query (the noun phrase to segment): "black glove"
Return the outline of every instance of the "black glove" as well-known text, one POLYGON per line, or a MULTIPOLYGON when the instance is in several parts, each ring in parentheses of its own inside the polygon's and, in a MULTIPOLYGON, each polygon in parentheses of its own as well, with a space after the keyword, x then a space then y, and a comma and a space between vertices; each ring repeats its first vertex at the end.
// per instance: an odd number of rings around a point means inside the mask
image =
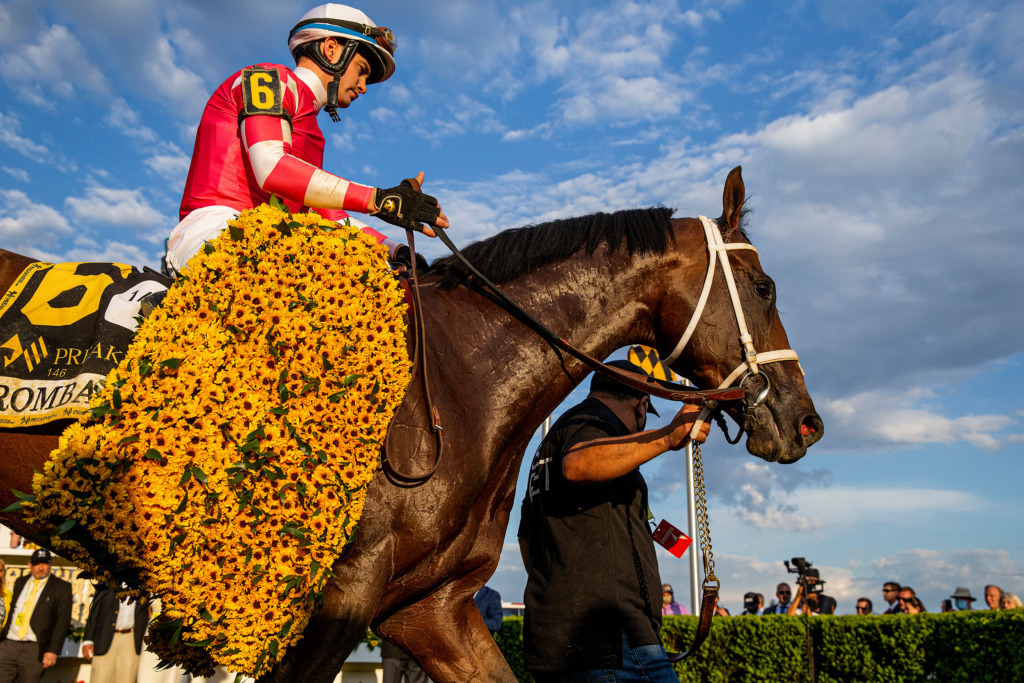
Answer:
POLYGON ((440 209, 436 198, 416 190, 409 180, 403 180, 399 186, 387 189, 376 188, 374 198, 374 206, 370 213, 390 224, 400 227, 419 231, 423 230, 422 222, 434 225, 440 214, 440 209))
MULTIPOLYGON (((406 245, 401 245, 396 252, 393 264, 404 267, 411 270, 410 248, 406 245)), ((429 264, 424 256, 417 252, 415 255, 417 272, 424 273, 429 270, 429 264)))

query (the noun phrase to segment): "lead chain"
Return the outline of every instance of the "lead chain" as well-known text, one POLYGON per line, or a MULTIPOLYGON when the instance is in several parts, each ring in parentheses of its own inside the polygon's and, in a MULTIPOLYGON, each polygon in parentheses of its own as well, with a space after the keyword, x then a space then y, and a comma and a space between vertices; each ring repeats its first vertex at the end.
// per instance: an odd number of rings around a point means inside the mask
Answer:
POLYGON ((710 534, 700 445, 694 441, 693 445, 695 490, 697 501, 697 521, 699 538, 702 550, 705 578, 705 584, 712 581, 717 583, 718 580, 714 573, 714 562, 710 534))

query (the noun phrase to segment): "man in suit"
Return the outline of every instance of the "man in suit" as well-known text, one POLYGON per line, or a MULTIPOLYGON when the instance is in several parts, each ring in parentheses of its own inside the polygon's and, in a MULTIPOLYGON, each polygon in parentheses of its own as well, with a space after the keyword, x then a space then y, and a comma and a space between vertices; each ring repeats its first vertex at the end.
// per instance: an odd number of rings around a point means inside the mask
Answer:
POLYGON ((473 595, 477 607, 484 619, 486 626, 493 636, 501 629, 503 621, 503 612, 500 595, 496 590, 492 589, 485 585, 473 595))
POLYGON ((116 591, 105 585, 96 587, 85 628, 83 642, 83 656, 91 662, 91 683, 135 683, 138 670, 144 635, 149 622, 148 600, 142 599, 130 604, 117 598, 116 591))
POLYGON ((37 683, 45 669, 55 665, 69 631, 72 608, 72 584, 51 574, 52 556, 47 549, 36 549, 30 559, 30 574, 18 578, 14 584, 10 616, 0 633, 0 683, 37 683))

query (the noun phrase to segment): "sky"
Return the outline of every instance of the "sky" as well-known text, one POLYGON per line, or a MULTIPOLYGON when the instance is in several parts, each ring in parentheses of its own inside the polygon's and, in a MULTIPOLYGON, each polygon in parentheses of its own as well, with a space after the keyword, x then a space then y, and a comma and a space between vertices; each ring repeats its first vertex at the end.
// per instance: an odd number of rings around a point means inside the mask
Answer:
MULTIPOLYGON (((588 213, 663 204, 686 216, 719 214, 725 175, 742 164, 760 263, 777 284, 780 313, 825 426, 825 437, 796 465, 766 464, 714 433, 704 449, 712 538, 724 606, 737 613, 747 590, 773 597, 776 583, 790 579, 781 561, 799 555, 814 563, 844 615, 861 595, 880 605, 882 582, 911 584, 931 612, 960 585, 979 598, 987 583, 1024 595, 1024 462, 1024 339, 1024 243, 1020 217, 1024 191, 1024 3, 985 1, 824 0, 655 2, 446 0, 442 3, 378 0, 361 6, 378 24, 390 26, 398 38, 397 73, 343 111, 340 124, 320 116, 327 140, 324 168, 355 181, 387 188, 421 170, 452 223, 451 236, 461 245, 519 225, 588 213)), ((158 267, 164 239, 175 224, 198 119, 209 94, 229 75, 252 62, 289 63, 286 34, 310 6, 286 0, 90 0, 0 0, 0 247, 48 261, 116 261, 158 267)), ((672 452, 644 466, 655 516, 686 528, 684 461, 672 452)), ((491 585, 508 601, 521 600, 526 577, 515 545, 516 511, 491 585)), ((662 577, 686 594, 689 562, 660 554, 662 577)), ((442 255, 444 245, 421 238, 416 244, 429 259, 442 255)), ((580 388, 554 414, 584 398, 580 388)))

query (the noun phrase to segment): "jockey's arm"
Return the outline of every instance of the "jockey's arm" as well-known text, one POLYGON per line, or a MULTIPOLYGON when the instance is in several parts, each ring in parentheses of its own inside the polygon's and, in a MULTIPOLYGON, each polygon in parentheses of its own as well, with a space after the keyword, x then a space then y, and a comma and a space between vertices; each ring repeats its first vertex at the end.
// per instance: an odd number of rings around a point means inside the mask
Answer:
MULTIPOLYGON (((376 188, 352 182, 323 170, 291 154, 290 129, 287 120, 271 116, 251 116, 244 119, 240 126, 241 137, 257 182, 262 190, 273 193, 290 201, 329 211, 332 215, 324 212, 325 217, 336 221, 345 215, 340 213, 351 211, 370 214, 376 213, 381 208, 375 205, 376 188)), ((372 228, 362 227, 363 231, 369 234, 380 243, 386 242, 393 257, 398 244, 372 228)), ((447 219, 442 212, 437 222, 443 227, 448 227, 447 219)), ((416 179, 421 183, 424 175, 420 173, 416 179)), ((433 237, 433 232, 428 229, 426 233, 433 237)))
MULTIPOLYGON (((261 189, 293 202, 322 209, 368 213, 376 188, 352 182, 327 172, 294 156, 291 152, 289 124, 287 120, 272 116, 251 116, 243 119, 240 127, 241 137, 257 183, 261 189)), ((385 238, 378 231, 366 230, 380 242, 385 238)))

